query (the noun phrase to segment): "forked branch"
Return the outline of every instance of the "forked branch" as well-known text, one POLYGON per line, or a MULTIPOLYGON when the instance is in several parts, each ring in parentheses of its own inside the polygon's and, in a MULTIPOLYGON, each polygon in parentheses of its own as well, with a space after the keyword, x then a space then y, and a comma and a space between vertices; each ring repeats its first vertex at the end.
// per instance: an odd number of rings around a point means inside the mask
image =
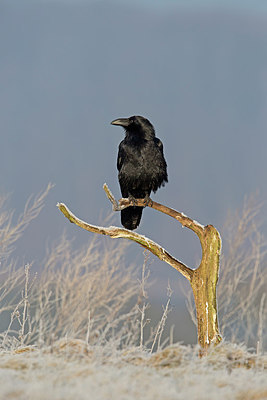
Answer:
POLYGON ((161 246, 150 239, 133 231, 117 227, 101 227, 89 224, 79 219, 62 203, 58 203, 58 207, 65 216, 71 222, 86 230, 104 235, 108 235, 112 238, 125 238, 137 242, 143 247, 150 251, 161 260, 166 262, 178 271, 189 280, 193 291, 195 302, 198 325, 198 341, 200 345, 204 350, 213 343, 215 344, 220 342, 221 338, 218 327, 216 296, 216 288, 218 279, 221 244, 220 236, 217 230, 211 225, 204 226, 180 212, 151 200, 141 199, 134 200, 122 198, 117 202, 106 184, 104 184, 104 189, 108 198, 112 202, 114 211, 120 211, 125 208, 134 205, 143 207, 148 206, 174 218, 184 226, 190 229, 197 234, 201 243, 202 251, 202 259, 200 265, 195 269, 190 268, 178 260, 170 254, 161 246))
POLYGON ((89 224, 76 217, 68 208, 65 204, 61 203, 56 204, 60 210, 70 222, 74 223, 81 228, 91 232, 110 236, 112 238, 125 238, 129 239, 138 243, 143 247, 150 251, 160 259, 166 262, 178 271, 190 281, 193 274, 193 270, 192 270, 184 264, 179 261, 171 255, 162 247, 158 244, 150 239, 133 231, 122 228, 112 226, 108 227, 102 227, 89 224))
POLYGON ((113 206, 113 211, 120 211, 125 208, 133 205, 138 206, 144 206, 142 207, 148 206, 156 210, 166 214, 172 217, 178 221, 184 226, 190 229, 196 233, 199 238, 203 236, 204 232, 204 226, 198 223, 197 221, 193 220, 184 214, 166 206, 151 200, 151 199, 147 202, 143 199, 135 199, 134 202, 128 198, 123 198, 117 201, 111 192, 106 183, 102 186, 108 198, 111 202, 113 206))

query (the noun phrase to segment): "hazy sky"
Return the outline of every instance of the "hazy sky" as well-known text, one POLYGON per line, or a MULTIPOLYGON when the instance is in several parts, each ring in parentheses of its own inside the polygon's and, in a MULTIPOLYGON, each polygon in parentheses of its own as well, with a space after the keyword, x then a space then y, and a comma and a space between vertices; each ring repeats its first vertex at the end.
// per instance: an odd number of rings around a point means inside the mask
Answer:
MULTIPOLYGON (((194 7, 201 8, 205 7, 212 8, 223 8, 255 11, 258 12, 267 12, 267 4, 265 0, 133 0, 109 0, 108 2, 111 4, 118 4, 125 5, 129 4, 133 6, 143 6, 151 8, 159 8, 166 9, 170 7, 174 8, 181 7, 191 8, 194 7)), ((56 3, 66 4, 70 3, 75 4, 82 3, 86 4, 101 3, 106 3, 102 0, 28 0, 25 2, 39 3, 56 3)), ((7 2, 12 3, 14 0, 2 0, 2 3, 7 2)), ((22 5, 24 1, 22 0, 22 5)))
MULTIPOLYGON (((148 7, 153 8, 159 7, 163 9, 166 9, 170 7, 185 7, 189 8, 196 7, 201 8, 205 7, 212 8, 221 7, 231 9, 240 9, 253 11, 260 12, 267 12, 267 4, 265 0, 133 0, 118 0, 114 1, 110 1, 110 3, 124 4, 128 4, 148 7)), ((92 3, 101 2, 101 0, 57 0, 58 2, 67 3, 75 2, 92 3)))
POLYGON ((200 7, 217 7, 240 8, 253 10, 257 10, 261 11, 262 10, 267 11, 267 5, 265 0, 137 0, 133 2, 132 0, 125 0, 127 1, 117 0, 119 2, 137 3, 154 7, 156 6, 163 7, 173 6, 200 7))

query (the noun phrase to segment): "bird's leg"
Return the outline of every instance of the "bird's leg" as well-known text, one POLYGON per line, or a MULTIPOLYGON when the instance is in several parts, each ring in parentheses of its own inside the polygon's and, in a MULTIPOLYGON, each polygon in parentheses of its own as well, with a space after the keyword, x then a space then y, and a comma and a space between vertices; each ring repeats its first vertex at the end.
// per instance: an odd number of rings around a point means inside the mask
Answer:
POLYGON ((154 203, 153 202, 150 197, 149 194, 146 194, 143 200, 144 202, 144 207, 151 205, 150 206, 154 203))
MULTIPOLYGON (((146 207, 150 205, 150 207, 153 203, 153 202, 150 197, 149 194, 146 194, 144 198, 142 199, 144 204, 143 207, 146 207)), ((129 202, 132 203, 133 206, 136 206, 137 204, 137 200, 134 196, 130 194, 128 197, 129 202)))

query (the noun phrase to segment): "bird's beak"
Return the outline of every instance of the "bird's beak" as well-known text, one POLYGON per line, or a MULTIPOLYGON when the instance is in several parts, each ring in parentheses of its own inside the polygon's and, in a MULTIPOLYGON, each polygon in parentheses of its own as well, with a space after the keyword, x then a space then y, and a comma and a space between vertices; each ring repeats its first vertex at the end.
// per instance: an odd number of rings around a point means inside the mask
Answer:
POLYGON ((117 125, 120 126, 125 127, 129 126, 129 119, 127 118, 122 118, 114 120, 110 123, 113 125, 117 125))

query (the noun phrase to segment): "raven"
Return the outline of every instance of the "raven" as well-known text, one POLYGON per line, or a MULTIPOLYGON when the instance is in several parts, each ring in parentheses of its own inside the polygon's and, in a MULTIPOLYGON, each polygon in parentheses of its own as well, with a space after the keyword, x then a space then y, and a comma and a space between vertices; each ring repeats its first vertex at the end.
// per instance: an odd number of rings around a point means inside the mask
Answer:
MULTIPOLYGON (((155 135, 155 131, 153 126, 148 119, 141 116, 132 116, 132 117, 113 120, 110 124, 121 126, 125 129, 125 137, 120 144, 117 161, 118 177, 123 198, 146 199, 148 202, 151 191, 155 192, 168 181, 167 166, 163 152, 163 144, 155 135)), ((141 219, 143 207, 131 206, 121 211, 121 223, 127 229, 133 230, 137 228, 141 219)))

